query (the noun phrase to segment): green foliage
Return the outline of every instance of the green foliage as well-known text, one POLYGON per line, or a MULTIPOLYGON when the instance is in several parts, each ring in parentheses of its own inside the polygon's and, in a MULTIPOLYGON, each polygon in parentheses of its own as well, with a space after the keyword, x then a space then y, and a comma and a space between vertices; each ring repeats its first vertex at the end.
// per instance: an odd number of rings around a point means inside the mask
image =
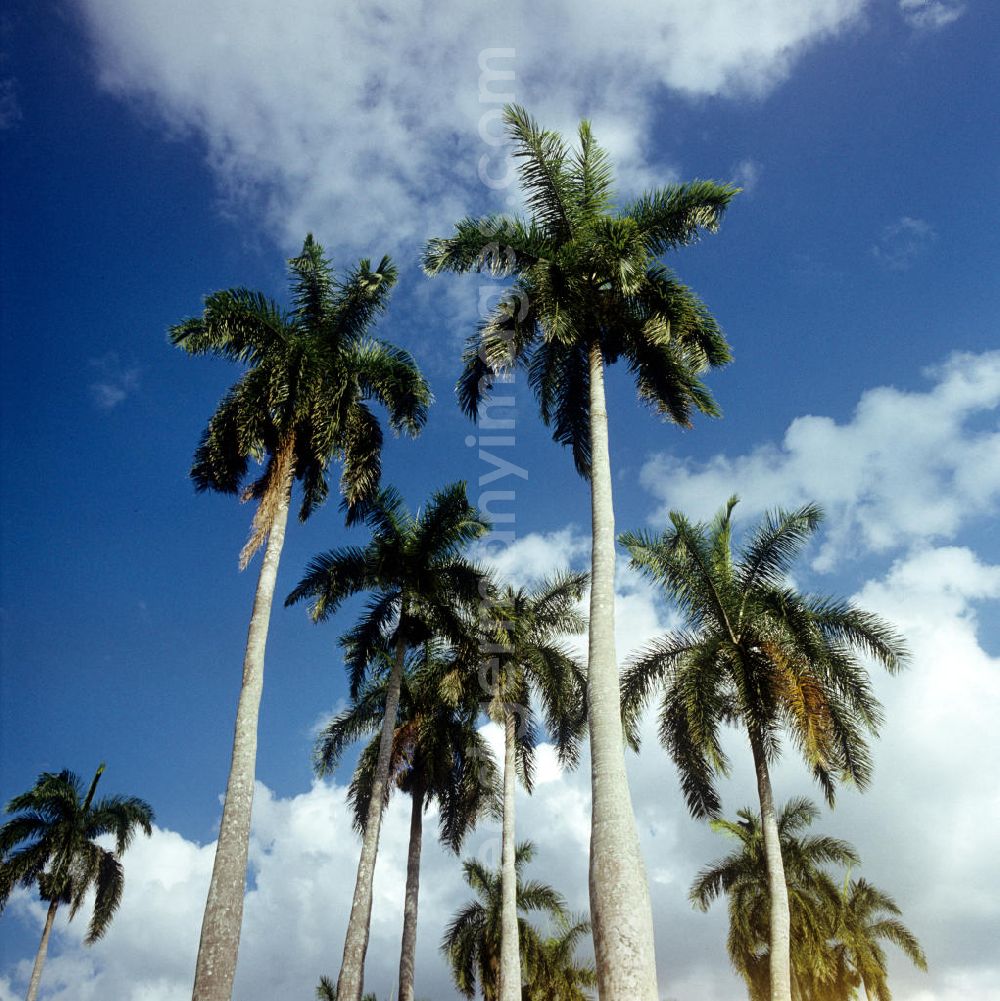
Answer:
POLYGON ((457 396, 465 412, 474 419, 496 381, 516 366, 526 370, 543 418, 558 443, 570 446, 579 474, 589 476, 589 352, 596 347, 607 365, 623 358, 634 376, 640 398, 665 419, 688 426, 695 411, 715 416, 719 411, 698 375, 731 359, 728 344, 705 306, 658 258, 696 240, 701 231, 714 231, 737 188, 705 180, 656 190, 615 211, 612 202, 613 173, 607 153, 597 144, 586 121, 580 124, 577 147, 572 150, 558 134, 542 129, 521 107, 507 106, 505 117, 530 215, 528 220, 496 216, 459 221, 452 237, 431 239, 424 253, 426 273, 479 271, 514 279, 511 286, 468 343, 457 396))
MULTIPOLYGON (((779 836, 789 896, 792 975, 800 1001, 854 1001, 861 986, 871 1001, 891 1001, 883 941, 894 943, 919 969, 926 969, 926 959, 916 939, 899 920, 900 911, 893 899, 863 879, 835 879, 828 866, 852 867, 861 862, 850 844, 828 836, 805 836, 804 831, 820 814, 811 802, 797 797, 783 807, 778 820, 779 836)), ((759 816, 743 808, 735 821, 715 820, 712 828, 738 841, 738 849, 700 871, 690 891, 691 901, 705 911, 718 896, 727 896, 730 927, 726 947, 736 971, 744 978, 752 1001, 767 1001, 770 997, 769 944, 769 894, 764 843, 759 816)))
POLYGON ((659 737, 678 766, 686 802, 694 816, 717 815, 720 804, 713 778, 728 771, 728 762, 720 744, 720 727, 725 724, 742 724, 771 761, 779 754, 781 734, 788 733, 832 804, 837 778, 865 787, 872 769, 865 733, 877 734, 882 712, 859 654, 870 657, 893 673, 903 666, 906 655, 903 641, 889 624, 847 601, 801 594, 784 583, 794 560, 820 523, 821 511, 814 505, 767 515, 735 558, 732 549, 731 517, 737 501, 734 496, 709 524, 691 524, 682 514, 671 512, 672 528, 661 534, 642 532, 623 534, 621 541, 631 555, 631 566, 662 586, 686 618, 687 629, 668 634, 631 658, 622 678, 622 718, 632 744, 637 744, 639 716, 656 688, 662 689, 659 719, 659 737))
POLYGON ((386 650, 394 650, 398 642, 411 649, 437 637, 458 641, 465 634, 468 611, 477 605, 487 584, 487 573, 464 557, 462 550, 489 530, 489 525, 467 499, 465 483, 459 482, 437 491, 416 516, 408 512, 399 493, 391 487, 381 490, 373 499, 357 504, 349 521, 365 521, 372 535, 366 547, 343 547, 313 557, 304 576, 285 601, 286 606, 308 598, 313 621, 324 621, 351 595, 367 592, 370 598, 363 617, 341 638, 352 700, 358 700, 364 681, 373 665, 383 664, 386 650))
MULTIPOLYGON (((433 800, 438 803, 440 838, 457 854, 465 837, 485 812, 498 812, 500 777, 492 753, 477 725, 479 705, 474 692, 457 701, 443 691, 450 677, 462 669, 454 654, 435 643, 427 643, 409 654, 403 679, 390 759, 390 783, 385 784, 386 803, 393 786, 410 795, 419 794, 426 808, 433 800)), ((364 829, 374 783, 391 660, 384 652, 373 676, 366 679, 354 703, 330 721, 318 738, 315 755, 317 772, 328 775, 337 765, 346 749, 359 739, 370 738, 359 758, 348 792, 354 815, 354 826, 360 833, 364 829)))
MULTIPOLYGON (((543 882, 522 879, 523 868, 533 860, 534 849, 529 841, 517 845, 515 856, 516 891, 522 972, 525 980, 523 1001, 589 1001, 590 996, 584 989, 594 985, 593 967, 577 961, 575 954, 578 942, 590 932, 589 922, 571 916, 560 894, 543 882), (547 917, 555 933, 545 936, 526 918, 529 911, 547 917)), ((477 898, 458 911, 447 928, 441 947, 448 959, 457 991, 471 999, 479 989, 485 1001, 495 1001, 499 987, 501 928, 501 873, 487 868, 476 859, 463 862, 463 876, 477 898)))
MULTIPOLYGON (((426 421, 431 394, 409 353, 368 335, 369 328, 385 310, 398 272, 387 257, 374 268, 364 259, 342 279, 337 279, 319 244, 309 234, 300 255, 289 261, 292 307, 287 311, 261 293, 237 287, 208 295, 202 316, 186 320, 170 329, 171 342, 192 354, 214 354, 246 366, 246 372, 226 394, 203 435, 190 473, 198 488, 262 499, 287 486, 283 480, 292 474, 302 485, 301 520, 305 520, 328 496, 327 471, 332 460, 342 462, 341 490, 351 505, 373 496, 380 481, 382 431, 368 403, 375 400, 387 410, 389 426, 398 433, 417 435, 426 421), (246 482, 251 458, 264 464, 263 474, 253 482, 246 482), (287 451, 291 469, 287 470, 276 460, 287 451)), ((268 530, 269 522, 259 530, 247 560, 268 530)))
POLYGON ((76 915, 91 887, 95 892, 94 910, 85 942, 90 945, 104 935, 119 904, 124 887, 124 873, 120 859, 139 829, 148 836, 152 834, 153 811, 144 801, 135 797, 110 796, 94 802, 95 789, 105 767, 101 764, 85 796, 80 778, 71 772, 42 773, 32 789, 13 798, 6 806, 6 813, 15 815, 0 828, 0 912, 4 908, 15 886, 37 886, 42 901, 70 906, 70 920, 76 915), (95 840, 104 835, 114 837, 114 850, 103 849, 95 840))

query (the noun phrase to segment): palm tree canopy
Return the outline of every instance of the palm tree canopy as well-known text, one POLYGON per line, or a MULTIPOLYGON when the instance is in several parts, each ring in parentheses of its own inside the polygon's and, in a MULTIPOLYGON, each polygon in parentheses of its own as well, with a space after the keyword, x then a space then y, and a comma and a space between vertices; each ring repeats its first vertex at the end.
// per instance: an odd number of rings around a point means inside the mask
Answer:
MULTIPOLYGON (((544 725, 564 765, 575 765, 586 729, 585 674, 580 663, 563 638, 586 630, 586 618, 578 608, 590 578, 587 573, 565 572, 552 575, 530 587, 498 583, 488 606, 483 608, 471 642, 460 649, 470 661, 485 662, 485 670, 491 677, 492 699, 487 709, 494 720, 502 724, 508 710, 517 715, 517 765, 527 790, 532 789, 533 753, 541 734, 533 704, 539 704, 544 725)), ((483 687, 476 678, 476 689, 483 687)))
MULTIPOLYGON (((485 812, 498 812, 500 775, 490 747, 478 728, 479 704, 475 697, 456 702, 444 688, 450 675, 457 670, 454 656, 439 645, 430 643, 408 653, 390 759, 390 782, 385 784, 386 803, 393 785, 411 795, 419 784, 426 805, 438 801, 440 837, 457 854, 466 835, 485 812)), ((347 794, 354 811, 354 827, 363 832, 374 783, 382 722, 384 718, 391 654, 386 650, 380 654, 377 669, 365 681, 355 702, 329 722, 318 738, 315 750, 316 773, 326 775, 336 768, 346 750, 359 739, 370 738, 360 756, 347 794)))
POLYGON ((153 810, 139 797, 110 796, 94 801, 94 791, 104 769, 101 764, 87 792, 78 776, 67 770, 57 773, 41 773, 34 787, 9 801, 5 812, 15 815, 0 828, 0 911, 4 908, 14 887, 37 885, 42 900, 70 905, 70 919, 77 913, 89 889, 95 889, 95 905, 86 940, 89 945, 104 934, 119 903, 124 887, 124 874, 120 858, 139 829, 149 836, 152 832, 153 810), (95 842, 104 835, 114 838, 114 850, 107 850, 95 842))
POLYGON ((693 524, 680 513, 671 512, 672 527, 663 533, 635 532, 620 537, 631 556, 631 566, 663 587, 685 615, 687 628, 667 634, 630 659, 622 680, 623 721, 634 745, 638 739, 638 719, 655 688, 662 687, 659 721, 659 737, 678 765, 687 804, 695 816, 716 815, 720 805, 713 778, 728 771, 728 761, 719 741, 723 723, 742 723, 761 743, 769 760, 778 755, 782 731, 788 732, 832 804, 837 777, 865 786, 872 771, 865 733, 877 734, 882 714, 860 654, 872 659, 895 673, 906 661, 905 643, 889 623, 845 600, 800 594, 785 582, 793 562, 820 524, 822 513, 816 505, 768 514, 734 557, 732 543, 732 512, 738 500, 734 496, 709 524, 693 524))
POLYGON ((542 129, 521 107, 507 106, 504 114, 529 212, 528 219, 494 216, 459 221, 452 237, 431 239, 423 256, 426 273, 483 271, 515 280, 468 343, 457 393, 463 410, 474 419, 495 381, 516 366, 524 368, 555 441, 570 446, 580 475, 590 475, 588 352, 595 343, 608 365, 623 358, 634 376, 640 398, 666 419, 689 426, 694 411, 717 415, 717 407, 698 376, 708 368, 725 364, 732 358, 726 341, 704 304, 659 260, 662 255, 697 240, 701 231, 714 231, 737 188, 707 180, 657 189, 616 210, 613 204, 613 172, 607 153, 596 142, 586 121, 579 126, 578 147, 572 150, 558 134, 542 129))
POLYGON ((308 598, 313 621, 326 620, 350 595, 369 592, 369 603, 360 621, 341 638, 350 679, 351 699, 357 699, 370 666, 376 663, 387 642, 413 648, 437 636, 452 639, 464 636, 467 611, 480 601, 488 578, 485 570, 466 559, 463 549, 489 531, 489 524, 467 498, 465 482, 457 482, 436 492, 416 516, 410 513, 395 488, 383 488, 372 500, 359 503, 349 520, 366 522, 372 537, 366 547, 343 547, 320 555, 311 560, 302 579, 285 600, 286 606, 308 598))
POLYGON ((332 459, 342 462, 341 490, 351 505, 371 495, 379 488, 382 430, 368 403, 375 400, 387 410, 389 426, 397 433, 418 434, 425 422, 432 394, 409 353, 369 335, 369 328, 385 310, 398 272, 386 256, 375 267, 365 258, 342 279, 337 278, 322 248, 309 234, 299 255, 289 261, 292 306, 288 311, 259 292, 237 287, 208 295, 202 316, 177 323, 170 331, 171 342, 190 353, 218 355, 246 366, 245 373, 226 395, 203 434, 190 472, 198 489, 242 494, 246 498, 267 499, 244 557, 244 564, 266 536, 268 511, 287 464, 302 487, 301 520, 306 519, 328 496, 327 470, 332 459), (250 458, 265 463, 264 473, 254 482, 246 484, 250 458))
MULTIPOLYGON (((840 886, 828 869, 831 865, 849 869, 861 863, 855 849, 847 842, 825 835, 807 835, 803 833, 820 814, 815 805, 803 798, 795 798, 781 810, 777 824, 789 895, 793 973, 802 1001, 851 1001, 862 982, 871 1001, 891 1001, 887 983, 886 957, 880 939, 897 945, 919 969, 926 969, 926 959, 915 937, 899 920, 901 912, 892 898, 866 881, 846 879, 840 886)), ((746 980, 752 1001, 770 998, 769 957, 769 894, 763 833, 758 813, 743 808, 735 820, 713 819, 712 828, 738 841, 736 850, 699 871, 689 894, 694 905, 705 911, 717 897, 724 895, 728 898, 729 926, 727 949, 733 966, 746 980)))
MULTIPOLYGON (((491 870, 478 860, 466 860, 463 864, 464 878, 478 898, 460 909, 447 928, 441 948, 449 960, 456 989, 471 999, 479 989, 485 1001, 493 1001, 497 996, 500 961, 501 926, 501 874, 499 870, 491 870)), ((536 912, 547 917, 561 930, 571 924, 563 897, 550 886, 540 881, 523 879, 523 869, 534 858, 534 846, 529 842, 520 842, 515 851, 516 892, 522 966, 528 984, 532 983, 536 969, 544 968, 544 938, 533 924, 523 915, 527 912, 536 912)), ((574 944, 579 933, 570 936, 574 944)), ((556 948, 550 946, 550 957, 556 948)))

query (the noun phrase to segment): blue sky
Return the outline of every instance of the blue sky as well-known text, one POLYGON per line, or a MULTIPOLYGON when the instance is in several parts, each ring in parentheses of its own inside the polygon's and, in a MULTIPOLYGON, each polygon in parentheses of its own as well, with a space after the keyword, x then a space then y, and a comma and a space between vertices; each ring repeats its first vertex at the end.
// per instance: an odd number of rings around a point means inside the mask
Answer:
MULTIPOLYGON (((278 14, 267 2, 185 1, 161 9, 131 0, 10 4, 0 28, 0 140, 3 144, 0 654, 3 800, 29 786, 40 770, 107 768, 106 789, 144 795, 158 812, 158 836, 126 862, 131 887, 174 887, 150 919, 134 890, 107 941, 85 952, 73 927, 56 936, 46 998, 184 998, 228 758, 241 655, 255 572, 235 569, 251 512, 228 498, 195 495, 186 474, 201 428, 236 371, 225 363, 184 357, 167 345, 167 326, 197 312, 204 293, 237 283, 284 295, 284 262, 311 229, 339 265, 390 252, 403 278, 379 333, 412 349, 438 397, 424 437, 387 446, 385 475, 417 506, 440 483, 466 478, 473 496, 489 466, 464 440, 473 431, 453 402, 461 341, 476 319, 479 280, 425 279, 415 265, 420 245, 464 213, 507 209, 475 176, 483 152, 478 56, 488 48, 512 48, 513 94, 547 124, 567 131, 585 114, 617 159, 623 193, 694 176, 735 179, 745 186, 717 234, 669 261, 723 322, 737 361, 710 379, 726 417, 683 433, 661 425, 636 405, 625 372, 612 372, 610 394, 618 526, 658 524, 669 506, 707 515, 736 489, 746 513, 815 498, 829 508, 828 531, 802 567, 802 585, 861 596, 912 629, 915 668, 884 691, 891 715, 875 787, 822 822, 858 844, 869 877, 895 894, 932 959, 928 978, 898 967, 902 1001, 1000 996, 1000 971, 979 946, 1000 932, 998 904, 975 891, 1000 873, 972 818, 1000 815, 981 779, 1000 747, 974 723, 997 706, 1000 464, 997 258, 997 13, 982 0, 825 0, 634 4, 626 15, 591 4, 428 7, 388 3, 360 12, 306 0, 278 14), (153 946, 128 930, 162 921, 153 946), (925 831, 924 812, 964 841, 925 831)), ((335 784, 312 786, 309 759, 313 728, 346 694, 334 641, 351 616, 314 628, 296 608, 273 615, 261 727, 256 882, 240 976, 247 1001, 308 992, 340 954, 339 908, 354 849, 335 784), (329 927, 296 936, 294 959, 265 967, 267 923, 298 929, 317 903, 287 889, 317 851, 316 898, 336 915, 329 927)), ((670 768, 651 740, 633 773, 657 910, 659 963, 669 997, 739 997, 724 960, 722 917, 689 913, 683 891, 695 869, 724 848, 684 816, 670 768)), ((516 384, 516 531, 521 542, 500 560, 516 576, 587 557, 588 492, 538 423, 529 393, 516 384)), ((549 811, 585 819, 586 783, 554 773, 522 814, 544 864, 580 838, 579 826, 542 835, 549 811)), ((456 865, 433 851, 419 960, 428 994, 448 997, 435 949, 445 914, 463 898, 456 865)), ((370 986, 389 992, 399 904, 392 895, 403 849, 390 811, 370 986)), ((22 898, 5 914, 0 1000, 21 992, 41 919, 22 898)), ((349 540, 333 505, 289 532, 278 590, 289 590, 311 554, 349 540)), ((669 622, 670 612, 635 582, 621 578, 621 653, 669 622)), ((578 851, 560 888, 583 907, 578 851)), ((726 804, 738 808, 753 790, 736 774, 726 804)), ((809 788, 789 763, 787 794, 809 788)))

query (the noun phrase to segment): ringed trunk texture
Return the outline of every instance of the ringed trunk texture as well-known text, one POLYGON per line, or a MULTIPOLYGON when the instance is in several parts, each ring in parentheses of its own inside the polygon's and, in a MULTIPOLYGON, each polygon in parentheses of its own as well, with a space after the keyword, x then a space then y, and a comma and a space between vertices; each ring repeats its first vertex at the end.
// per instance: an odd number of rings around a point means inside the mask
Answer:
POLYGON ((597 342, 590 347, 590 411, 592 530, 592 572, 589 627, 588 700, 592 781, 592 823, 589 885, 599 996, 602 1001, 658 1001, 651 904, 626 774, 614 629, 615 534, 603 357, 597 342))
POLYGON ((281 459, 274 513, 257 585, 244 657, 242 683, 237 710, 232 757, 215 857, 199 944, 192 1001, 230 1001, 236 969, 244 902, 248 850, 254 789, 259 710, 263 686, 264 658, 277 572, 285 536, 290 499, 292 472, 290 447, 281 459))
POLYGON ((415 952, 417 924, 424 796, 423 788, 418 784, 413 790, 412 797, 410 830, 408 852, 399 979, 398 1001, 414 1001, 415 952))
POLYGON ((503 1001, 521 1001, 522 991, 522 977, 519 946, 519 931, 517 914, 515 853, 516 721, 514 713, 506 711, 503 787, 502 849, 501 876, 501 943, 498 1000, 503 1001))
POLYGON ((790 911, 775 808, 766 758, 760 739, 751 733, 751 743, 754 759, 760 803, 762 827, 767 868, 770 903, 770 945, 769 958, 772 1001, 792 1001, 790 958, 790 911))
POLYGON ((361 1001, 364 975, 364 966, 369 936, 374 874, 377 854, 383 803, 389 772, 393 739, 398 709, 406 646, 401 638, 397 642, 396 655, 388 685, 377 763, 365 825, 353 899, 345 941, 342 963, 337 986, 337 1001, 361 1001))
POLYGON ((42 935, 33 968, 25 1001, 35 1001, 39 990, 41 974, 47 954, 48 944, 58 905, 58 901, 52 901, 49 906, 42 935))

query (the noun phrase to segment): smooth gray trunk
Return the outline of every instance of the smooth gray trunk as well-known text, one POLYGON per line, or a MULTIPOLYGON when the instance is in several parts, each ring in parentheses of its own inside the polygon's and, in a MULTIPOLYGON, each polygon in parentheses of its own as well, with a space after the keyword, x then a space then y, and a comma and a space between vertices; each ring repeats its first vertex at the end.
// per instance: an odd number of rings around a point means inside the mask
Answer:
POLYGON ((589 628, 588 697, 592 783, 592 821, 589 888, 600 1001, 654 1001, 658 1000, 651 905, 626 774, 614 629, 615 532, 603 358, 597 342, 590 347, 590 410, 592 526, 592 571, 589 628))
POLYGON ((790 959, 790 911, 775 808, 766 758, 761 740, 751 732, 750 739, 754 758, 761 812, 761 818, 767 869, 770 904, 770 941, 769 958, 772 1001, 792 1001, 790 959))
POLYGON ((238 954, 246 881, 247 860, 254 789, 259 709, 263 686, 265 650, 278 567, 285 537, 291 490, 291 469, 290 465, 278 497, 258 580, 248 633, 236 720, 232 756, 217 846, 199 944, 192 1001, 231 1001, 238 954))
POLYGON ((404 914, 399 975, 398 1001, 414 1001, 415 954, 418 908, 424 792, 418 781, 412 792, 411 816, 404 907, 404 914))
POLYGON ((59 901, 52 901, 48 909, 42 935, 33 968, 25 1001, 35 1001, 38 993, 42 971, 47 954, 49 940, 59 901))
POLYGON ((515 839, 516 739, 517 724, 514 714, 507 709, 505 717, 501 882, 501 942, 498 1001, 521 1001, 522 987, 522 976, 520 959, 515 858, 516 847, 515 839))
POLYGON ((374 872, 377 854, 384 796, 389 773, 392 746, 398 708, 406 647, 404 641, 399 640, 387 690, 385 711, 380 738, 379 751, 364 831, 353 899, 346 936, 342 963, 337 988, 337 1001, 360 1001, 363 989, 365 959, 369 936, 374 872))

